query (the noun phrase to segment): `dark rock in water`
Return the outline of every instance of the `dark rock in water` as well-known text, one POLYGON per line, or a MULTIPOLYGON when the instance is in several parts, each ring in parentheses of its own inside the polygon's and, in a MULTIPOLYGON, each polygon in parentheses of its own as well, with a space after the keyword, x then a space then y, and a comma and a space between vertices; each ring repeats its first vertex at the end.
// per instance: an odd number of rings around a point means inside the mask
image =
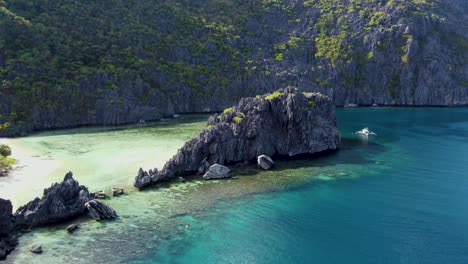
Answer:
POLYGON ((29 249, 32 253, 38 254, 41 254, 43 252, 42 247, 41 245, 35 245, 33 246, 29 249))
POLYGON ((12 236, 10 233, 10 236, 0 236, 0 260, 1 260, 5 259, 8 254, 15 249, 15 248, 18 244, 18 239, 16 236, 12 236))
POLYGON ((2 199, 0 197, 0 236, 4 236, 10 234, 13 228, 13 224, 12 205, 11 201, 2 199))
POLYGON ((230 177, 228 175, 230 169, 225 166, 218 164, 213 164, 209 169, 203 176, 203 179, 218 179, 230 177))
POLYGON ((104 191, 103 190, 99 190, 101 191, 98 191, 94 193, 93 194, 96 199, 106 199, 107 197, 104 191))
MULTIPOLYGON (((204 170, 208 164, 234 164, 247 161, 251 162, 261 155, 294 156, 300 154, 309 154, 336 149, 341 141, 336 124, 335 107, 329 97, 316 93, 303 93, 294 88, 288 87, 279 91, 254 98, 244 98, 235 106, 224 110, 222 114, 211 116, 208 121, 208 127, 200 133, 198 137, 187 142, 170 161, 168 161, 158 175, 158 181, 152 182, 147 179, 140 186, 144 186, 161 181, 168 180, 181 175, 194 174, 204 170)), ((138 175, 137 180, 146 177, 138 175)))
POLYGON ((205 173, 210 168, 210 164, 206 161, 206 157, 202 162, 198 169, 197 170, 197 175, 201 175, 205 173))
POLYGON ((66 174, 63 182, 54 184, 49 188, 45 189, 42 198, 37 198, 25 205, 21 207, 16 211, 15 216, 16 225, 22 227, 32 227, 61 221, 84 213, 86 209, 84 205, 87 202, 94 199, 85 186, 80 186, 78 182, 73 179, 73 174, 70 172, 66 174))
POLYGON ((96 220, 108 219, 115 218, 117 215, 115 211, 109 206, 105 204, 98 200, 94 199, 86 203, 85 206, 88 210, 88 214, 93 218, 96 220))
MULTIPOLYGON (((49 188, 45 189, 42 198, 37 198, 18 209, 13 216, 11 201, 0 199, 0 259, 4 259, 18 244, 18 238, 15 234, 20 234, 31 230, 31 227, 63 221, 83 214, 88 210, 91 215, 96 219, 114 218, 116 215, 115 211, 108 206, 94 199, 94 195, 89 193, 88 189, 84 186, 80 186, 78 182, 73 179, 73 174, 70 172, 66 174, 62 183, 55 183, 49 188)), ((39 245, 31 248, 30 251, 38 254, 42 253, 42 247, 39 245)), ((75 224, 72 224, 67 227, 67 231, 71 233, 79 227, 75 224)))
POLYGON ((179 182, 186 182, 185 178, 181 177, 178 177, 179 182))
POLYGON ((265 170, 267 170, 271 169, 274 165, 274 161, 268 156, 264 155, 260 155, 257 159, 257 163, 259 167, 265 170))
POLYGON ((119 196, 123 194, 124 194, 124 190, 125 189, 121 188, 112 187, 112 193, 115 198, 115 196, 119 196))
POLYGON ((5 200, 0 198, 0 260, 5 259, 8 254, 15 249, 18 242, 17 238, 13 237, 11 233, 14 228, 12 210, 12 205, 9 200, 5 200))
POLYGON ((134 187, 139 188, 143 188, 156 183, 160 181, 160 176, 158 171, 156 168, 153 170, 149 170, 149 172, 145 171, 141 168, 140 167, 138 174, 135 178, 134 187))
POLYGON ((78 225, 76 224, 69 224, 71 225, 67 226, 66 230, 68 231, 66 232, 72 233, 78 229, 78 225))

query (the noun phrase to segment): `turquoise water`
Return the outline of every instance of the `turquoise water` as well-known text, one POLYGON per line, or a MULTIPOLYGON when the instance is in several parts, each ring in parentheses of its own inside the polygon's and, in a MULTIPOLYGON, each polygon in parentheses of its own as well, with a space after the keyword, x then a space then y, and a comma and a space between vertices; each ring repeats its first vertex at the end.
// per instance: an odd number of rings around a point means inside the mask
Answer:
MULTIPOLYGON (((21 245, 41 243, 46 251, 40 256, 34 256, 21 247, 8 261, 16 263, 87 263, 93 262, 112 263, 456 263, 468 263, 468 150, 468 109, 405 108, 399 109, 338 109, 338 120, 344 143, 338 153, 317 159, 280 162, 274 171, 260 172, 253 166, 234 170, 239 179, 206 182, 195 179, 185 184, 176 183, 142 192, 131 192, 126 196, 105 201, 114 207, 121 216, 117 221, 99 223, 83 219, 79 232, 72 236, 67 234, 63 226, 42 228, 21 238, 21 245), (351 133, 367 126, 379 136, 365 141, 351 133)), ((137 153, 143 149, 159 146, 161 158, 172 155, 185 137, 195 135, 207 124, 200 119, 190 122, 190 118, 166 124, 156 124, 150 128, 126 128, 116 131, 87 131, 88 141, 101 134, 100 144, 87 144, 87 153, 76 154, 77 160, 86 161, 86 154, 95 160, 83 172, 83 180, 93 189, 107 182, 85 171, 105 172, 108 164, 102 166, 99 159, 109 159, 117 142, 124 141, 126 149, 137 153), (162 149, 161 142, 169 144, 162 149), (108 156, 101 157, 100 151, 108 156)), ((129 160, 116 165, 114 184, 125 184, 129 172, 119 173, 120 168, 150 162, 129 160)), ((78 166, 70 161, 68 154, 57 154, 51 149, 50 156, 59 165, 78 166)), ((70 141, 74 135, 58 132, 61 138, 55 138, 57 144, 70 141)), ((44 144, 32 145, 30 151, 44 151, 44 144)), ((32 136, 25 139, 35 142, 49 140, 32 136)), ((22 148, 21 142, 13 142, 22 148)))
POLYGON ((190 223, 191 228, 182 235, 168 241, 151 256, 137 259, 133 263, 385 263, 468 263, 468 204, 466 200, 468 189, 468 109, 353 109, 339 111, 339 124, 345 138, 353 131, 368 125, 380 135, 365 146, 352 146, 325 162, 356 162, 366 169, 354 171, 359 177, 331 181, 312 181, 285 191, 260 194, 239 200, 219 203, 215 208, 195 213, 183 218, 190 223), (354 156, 365 155, 370 152, 376 154, 375 159, 387 163, 389 167, 373 166, 354 156))

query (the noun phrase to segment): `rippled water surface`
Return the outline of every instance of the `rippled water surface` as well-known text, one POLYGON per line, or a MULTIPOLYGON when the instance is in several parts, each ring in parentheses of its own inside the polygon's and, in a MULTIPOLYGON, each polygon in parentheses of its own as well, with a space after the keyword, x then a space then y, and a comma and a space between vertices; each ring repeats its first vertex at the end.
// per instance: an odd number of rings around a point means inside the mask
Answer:
POLYGON ((343 139, 341 150, 337 153, 316 159, 280 162, 275 170, 266 172, 259 171, 252 165, 232 171, 238 177, 227 180, 206 182, 194 179, 186 183, 177 183, 141 192, 134 192, 131 187, 132 179, 139 167, 161 166, 188 139, 198 134, 206 125, 206 116, 188 116, 181 119, 155 123, 147 127, 97 128, 86 128, 43 133, 11 141, 12 145, 23 153, 23 161, 32 161, 5 179, 0 179, 0 197, 13 199, 16 206, 36 196, 53 181, 59 181, 67 170, 72 170, 79 181, 93 190, 108 189, 112 186, 123 186, 130 191, 128 195, 107 200, 121 216, 115 221, 97 223, 86 218, 80 219, 81 229, 73 235, 66 234, 65 225, 39 229, 22 237, 21 245, 42 244, 45 252, 39 256, 33 255, 24 248, 17 249, 7 262, 24 263, 309 263, 468 263, 468 204, 466 200, 468 192, 468 109, 405 108, 393 109, 338 109, 338 120, 343 139), (379 135, 366 141, 351 133, 367 126, 379 135))

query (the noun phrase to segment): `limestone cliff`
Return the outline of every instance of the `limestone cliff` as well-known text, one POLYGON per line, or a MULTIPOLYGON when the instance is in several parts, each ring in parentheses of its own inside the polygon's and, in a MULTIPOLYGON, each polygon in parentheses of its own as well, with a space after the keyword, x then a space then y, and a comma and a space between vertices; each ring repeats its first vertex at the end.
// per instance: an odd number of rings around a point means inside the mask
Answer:
POLYGON ((306 92, 317 91, 330 97, 337 106, 353 103, 361 105, 428 105, 447 106, 468 104, 468 16, 468 6, 465 0, 438 1, 432 0, 304 0, 254 1, 234 0, 156 1, 116 0, 111 3, 87 1, 40 1, 32 3, 24 0, 12 1, 0 0, 0 135, 16 135, 39 129, 59 128, 80 125, 111 125, 156 119, 176 113, 218 111, 233 104, 243 97, 266 93, 291 84, 306 92))
POLYGON ((225 165, 250 162, 254 162, 262 154, 281 158, 281 156, 294 156, 300 154, 311 154, 324 151, 337 149, 340 142, 340 138, 336 122, 335 107, 329 98, 317 93, 303 93, 294 88, 289 87, 262 96, 243 98, 237 105, 226 109, 219 115, 214 115, 209 118, 207 128, 201 132, 199 136, 187 142, 170 161, 166 163, 161 171, 152 173, 151 181, 146 181, 148 185, 173 178, 181 175, 202 173, 211 165, 216 163, 225 165))

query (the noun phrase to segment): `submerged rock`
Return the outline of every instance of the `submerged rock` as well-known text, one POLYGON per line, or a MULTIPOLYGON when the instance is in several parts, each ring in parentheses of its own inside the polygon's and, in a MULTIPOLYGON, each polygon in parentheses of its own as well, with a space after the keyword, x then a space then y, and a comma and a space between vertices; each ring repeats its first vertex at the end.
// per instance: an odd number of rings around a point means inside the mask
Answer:
POLYGON ((178 181, 181 182, 186 182, 185 178, 182 177, 178 177, 178 181))
POLYGON ((41 254, 43 252, 42 247, 41 245, 35 245, 33 246, 29 249, 32 253, 38 254, 41 254))
POLYGON ((68 225, 66 229, 68 233, 72 233, 78 229, 78 225, 76 224, 72 224, 68 225))
POLYGON ((93 194, 96 199, 106 199, 107 197, 104 191, 103 190, 99 190, 101 191, 98 191, 94 193, 93 194))
POLYGON ((259 167, 265 170, 267 170, 271 169, 274 165, 274 161, 268 156, 264 155, 260 155, 257 159, 257 163, 259 167))
POLYGON ((98 220, 115 218, 117 215, 115 211, 109 206, 96 199, 95 199, 86 203, 85 205, 86 209, 87 207, 88 213, 93 219, 98 220))
POLYGON ((94 199, 85 186, 80 186, 78 182, 73 179, 73 174, 69 171, 65 176, 62 183, 55 183, 49 188, 45 189, 42 198, 36 198, 32 201, 18 209, 15 214, 16 224, 17 226, 28 227, 32 227, 62 221, 84 213, 86 209, 84 205, 87 202, 94 199))
POLYGON ((121 188, 112 187, 112 194, 114 197, 119 196, 124 194, 124 190, 125 189, 121 188))
POLYGON ((230 169, 225 166, 218 164, 213 164, 209 169, 203 176, 203 179, 218 179, 230 177, 228 175, 230 169))
POLYGON ((300 154, 309 154, 336 149, 341 141, 336 124, 335 107, 329 97, 316 93, 303 93, 294 88, 288 87, 271 94, 261 96, 244 98, 236 105, 231 108, 225 109, 222 114, 211 116, 208 121, 208 127, 201 132, 199 136, 185 143, 173 158, 166 163, 155 181, 150 180, 141 169, 135 181, 135 186, 146 186, 180 176, 194 174, 201 174, 206 171, 207 166, 217 163, 221 165, 253 162, 258 156, 263 155, 271 156, 275 155, 294 156, 300 154))

